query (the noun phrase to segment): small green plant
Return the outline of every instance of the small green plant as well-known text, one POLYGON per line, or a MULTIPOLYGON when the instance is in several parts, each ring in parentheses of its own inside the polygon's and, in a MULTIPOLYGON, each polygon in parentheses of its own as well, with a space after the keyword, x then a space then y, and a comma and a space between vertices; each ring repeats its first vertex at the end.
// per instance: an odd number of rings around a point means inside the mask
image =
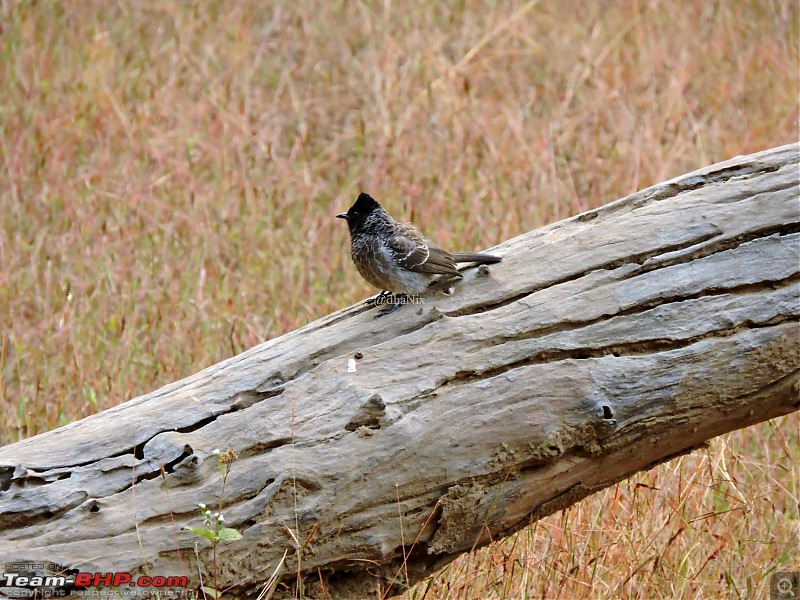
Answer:
POLYGON ((242 538, 242 534, 235 529, 227 527, 223 527, 224 518, 222 514, 218 512, 213 512, 207 508, 205 504, 201 503, 199 505, 201 516, 205 524, 205 528, 200 528, 188 527, 187 529, 198 535, 205 537, 211 541, 212 546, 224 541, 234 541, 242 538))
POLYGON ((202 589, 205 594, 215 599, 222 595, 218 590, 217 576, 218 572, 217 565, 217 547, 219 543, 235 541, 241 539, 242 535, 238 530, 224 526, 224 517, 222 513, 224 495, 227 478, 231 470, 231 466, 237 455, 231 447, 221 453, 217 448, 211 453, 218 457, 220 471, 222 478, 222 487, 219 498, 218 509, 215 513, 203 503, 198 504, 204 527, 185 527, 190 531, 209 540, 212 546, 212 560, 214 583, 213 588, 204 585, 202 589))

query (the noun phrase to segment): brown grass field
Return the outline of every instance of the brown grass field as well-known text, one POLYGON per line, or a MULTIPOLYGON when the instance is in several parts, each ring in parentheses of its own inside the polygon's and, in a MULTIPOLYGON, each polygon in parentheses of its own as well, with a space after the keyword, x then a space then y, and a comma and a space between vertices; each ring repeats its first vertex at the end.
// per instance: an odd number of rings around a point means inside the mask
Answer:
MULTIPOLYGON (((373 193, 396 217, 414 221, 445 247, 477 250, 710 163, 798 140, 798 3, 788 0, 561 2, 311 2, 3 0, 0 7, 0 442, 5 445, 84 417, 166 384, 373 294, 349 262, 346 226, 333 218, 363 190, 373 193)), ((708 448, 639 475, 456 562, 407 593, 406 599, 631 598, 767 598, 771 574, 799 568, 800 422, 797 413, 713 440, 708 448)))

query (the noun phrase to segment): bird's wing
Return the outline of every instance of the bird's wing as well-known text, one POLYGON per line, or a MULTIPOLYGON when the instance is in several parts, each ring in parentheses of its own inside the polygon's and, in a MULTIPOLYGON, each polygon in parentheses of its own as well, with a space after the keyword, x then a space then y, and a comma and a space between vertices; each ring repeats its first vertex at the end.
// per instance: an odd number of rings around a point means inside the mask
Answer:
POLYGON ((456 269, 456 265, 451 255, 445 251, 427 242, 413 226, 405 224, 397 224, 395 234, 388 239, 387 243, 399 266, 407 270, 420 273, 441 274, 460 276, 460 272, 456 269))

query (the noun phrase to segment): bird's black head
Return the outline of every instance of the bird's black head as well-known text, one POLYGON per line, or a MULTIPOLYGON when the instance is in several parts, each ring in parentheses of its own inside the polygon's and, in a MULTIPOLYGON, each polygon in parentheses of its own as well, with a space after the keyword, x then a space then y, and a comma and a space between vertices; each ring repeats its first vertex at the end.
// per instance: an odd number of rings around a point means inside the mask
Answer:
MULTIPOLYGON (((336 215, 337 218, 344 218, 347 222, 351 233, 360 229, 365 226, 365 221, 372 215, 385 215, 385 213, 377 202, 369 195, 365 193, 361 193, 354 204, 350 208, 347 213, 341 213, 336 215)), ((373 219, 370 221, 383 221, 383 218, 379 219, 373 219)))

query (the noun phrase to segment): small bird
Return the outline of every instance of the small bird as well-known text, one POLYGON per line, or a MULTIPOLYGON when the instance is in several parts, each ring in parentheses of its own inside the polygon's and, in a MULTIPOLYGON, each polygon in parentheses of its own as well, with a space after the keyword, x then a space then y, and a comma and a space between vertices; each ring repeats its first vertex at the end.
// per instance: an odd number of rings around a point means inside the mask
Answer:
POLYGON ((476 253, 449 253, 426 240, 413 225, 396 222, 372 197, 362 192, 347 212, 335 216, 347 220, 351 239, 351 257, 358 271, 367 282, 383 291, 369 302, 373 304, 387 303, 387 297, 391 297, 391 306, 380 311, 376 318, 392 312, 407 300, 409 296, 416 296, 422 293, 435 281, 442 278, 461 278, 463 274, 455 268, 457 263, 491 264, 501 262, 501 257, 476 253))

